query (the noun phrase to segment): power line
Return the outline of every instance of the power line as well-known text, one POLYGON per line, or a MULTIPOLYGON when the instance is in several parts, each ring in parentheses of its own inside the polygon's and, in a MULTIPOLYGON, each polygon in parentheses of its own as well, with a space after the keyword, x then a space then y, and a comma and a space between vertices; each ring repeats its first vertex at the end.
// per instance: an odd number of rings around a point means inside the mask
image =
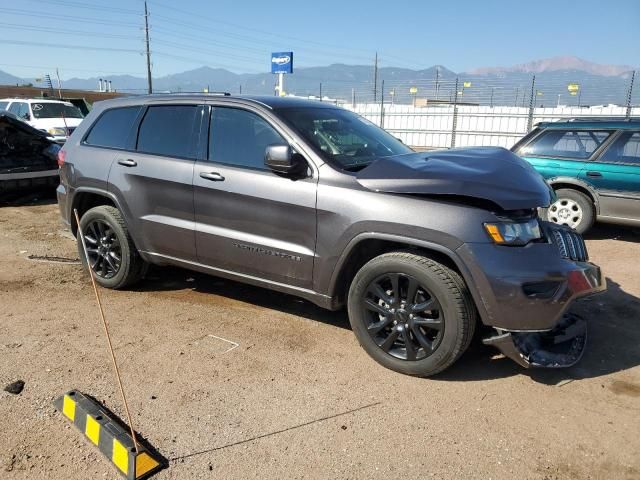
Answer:
POLYGON ((94 47, 79 45, 61 44, 59 43, 53 44, 38 42, 23 41, 4 39, 0 39, 0 42, 8 44, 28 46, 32 46, 67 49, 82 50, 107 51, 127 53, 134 53, 141 54, 140 50, 127 49, 123 48, 105 47, 94 47))
POLYGON ((63 6, 67 6, 73 8, 81 8, 102 11, 115 12, 124 14, 137 15, 141 14, 135 10, 118 7, 108 6, 88 5, 84 2, 80 2, 64 0, 47 0, 43 2, 39 0, 26 0, 33 2, 42 4, 43 3, 48 6, 51 4, 55 4, 63 6))
MULTIPOLYGON (((103 74, 128 75, 143 75, 143 72, 115 71, 110 71, 90 69, 64 68, 63 71, 68 71, 85 72, 92 73, 96 76, 103 74)), ((40 70, 54 70, 60 67, 54 66, 44 66, 40 65, 36 66, 32 65, 12 64, 8 64, 0 63, 0 66, 5 67, 23 68, 27 69, 40 70)))
POLYGON ((26 10, 7 8, 3 8, 3 12, 14 15, 38 18, 43 18, 49 20, 53 20, 65 22, 76 22, 91 23, 116 27, 133 27, 140 28, 140 25, 137 23, 117 21, 117 24, 113 21, 108 21, 101 19, 83 17, 67 15, 45 14, 36 13, 26 10))
POLYGON ((16 24, 0 22, 0 26, 9 29, 25 30, 56 33, 62 35, 79 35, 103 38, 126 39, 139 39, 139 36, 91 32, 56 28, 51 28, 20 24, 16 24))

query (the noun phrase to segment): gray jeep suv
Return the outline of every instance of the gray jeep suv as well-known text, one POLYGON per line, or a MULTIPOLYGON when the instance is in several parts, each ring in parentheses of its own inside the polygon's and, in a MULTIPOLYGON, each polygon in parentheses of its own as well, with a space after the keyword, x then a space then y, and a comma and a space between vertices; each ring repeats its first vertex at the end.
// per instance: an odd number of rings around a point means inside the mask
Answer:
POLYGON ((505 149, 483 148, 417 153, 357 114, 325 103, 288 98, 199 94, 131 97, 98 103, 69 139, 59 154, 61 181, 57 194, 62 218, 77 237, 84 236, 89 254, 79 253, 104 288, 123 288, 143 278, 146 264, 175 265, 296 295, 331 310, 347 307, 351 326, 362 347, 380 364, 406 374, 426 376, 440 372, 455 362, 470 344, 477 322, 494 328, 484 341, 524 366, 567 366, 579 360, 586 342, 586 323, 566 311, 575 298, 605 289, 600 269, 589 262, 583 240, 575 231, 539 220, 536 209, 549 205, 552 194, 542 177, 526 162, 505 149), (74 209, 81 215, 80 226, 74 220, 74 209))

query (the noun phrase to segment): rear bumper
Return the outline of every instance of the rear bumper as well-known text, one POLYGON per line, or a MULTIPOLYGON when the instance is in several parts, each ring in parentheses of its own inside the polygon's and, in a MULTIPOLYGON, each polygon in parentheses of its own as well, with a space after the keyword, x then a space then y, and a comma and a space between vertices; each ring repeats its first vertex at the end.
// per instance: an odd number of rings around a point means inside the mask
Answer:
POLYGON ((606 283, 599 266, 586 261, 574 261, 561 257, 558 247, 553 243, 537 243, 522 247, 508 247, 489 244, 464 244, 457 251, 470 270, 476 293, 476 301, 483 323, 501 330, 513 332, 550 331, 559 323, 573 301, 580 297, 597 293, 606 290, 606 283))
POLYGON ((69 212, 69 196, 67 188, 64 184, 60 183, 56 189, 56 193, 61 221, 65 227, 70 229, 71 226, 69 212))

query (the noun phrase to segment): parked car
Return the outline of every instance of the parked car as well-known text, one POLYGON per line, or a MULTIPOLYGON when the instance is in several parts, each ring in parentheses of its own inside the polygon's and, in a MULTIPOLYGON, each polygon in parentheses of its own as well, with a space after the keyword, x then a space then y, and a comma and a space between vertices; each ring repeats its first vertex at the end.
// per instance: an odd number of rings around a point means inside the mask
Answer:
POLYGON ((555 191, 557 197, 548 209, 543 210, 543 215, 550 221, 573 228, 583 234, 597 221, 640 226, 640 119, 575 119, 564 121, 538 124, 536 128, 513 147, 512 151, 529 161, 547 180, 555 191))
POLYGON ((0 195, 7 193, 13 193, 36 188, 50 187, 52 192, 59 182, 57 156, 60 146, 47 134, 32 127, 8 111, 0 111, 0 195))
POLYGON ((82 121, 84 116, 80 110, 71 103, 57 100, 43 99, 30 99, 16 98, 10 99, 6 98, 0 100, 0 110, 4 105, 4 109, 14 114, 25 121, 31 126, 47 133, 53 137, 56 142, 60 143, 64 143, 68 137, 82 121))
POLYGON ((124 288, 141 279, 147 264, 175 265, 299 296, 330 310, 347 307, 352 328, 363 348, 380 364, 406 374, 426 376, 440 372, 455 362, 469 346, 478 321, 495 329, 486 341, 522 365, 557 367, 574 364, 584 351, 586 322, 565 313, 574 299, 604 290, 605 284, 599 268, 590 262, 580 234, 538 219, 537 208, 548 206, 553 194, 544 180, 529 164, 504 148, 483 148, 417 153, 359 115, 326 103, 282 97, 236 97, 200 94, 132 97, 99 102, 60 151, 61 183, 57 190, 61 216, 77 238, 80 256, 104 288, 124 288), (75 221, 74 210, 80 214, 80 225, 75 221))

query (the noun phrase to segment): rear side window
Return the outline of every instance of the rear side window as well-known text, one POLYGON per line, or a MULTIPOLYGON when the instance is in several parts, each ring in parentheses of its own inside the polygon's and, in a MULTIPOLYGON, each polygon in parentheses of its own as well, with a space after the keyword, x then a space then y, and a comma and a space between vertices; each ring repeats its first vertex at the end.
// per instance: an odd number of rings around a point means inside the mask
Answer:
POLYGON ((29 108, 27 103, 23 102, 15 102, 11 104, 9 110, 10 112, 23 119, 29 118, 29 108))
POLYGON ((196 130, 199 126, 196 121, 199 107, 194 105, 190 106, 174 105, 150 106, 143 119, 138 133, 137 150, 142 152, 167 156, 187 158, 195 158, 197 149, 196 140, 196 130))
POLYGON ((8 105, 8 102, 0 102, 0 110, 6 110, 8 105))
POLYGON ((208 159, 212 161, 236 166, 267 170, 264 161, 266 147, 270 145, 287 143, 275 129, 261 117, 249 111, 234 108, 216 107, 212 111, 209 136, 209 148, 208 159))
POLYGON ((613 163, 635 164, 640 165, 640 132, 626 132, 619 137, 603 154, 599 161, 613 163))
POLYGON ((553 156, 576 159, 588 159, 593 153, 612 133, 608 131, 564 130, 557 130, 551 129, 544 132, 523 148, 521 154, 525 156, 553 156))
POLYGON ((90 145, 121 149, 125 149, 128 147, 127 142, 133 125, 141 107, 130 107, 116 108, 105 111, 98 119, 93 126, 85 139, 85 143, 90 145))

